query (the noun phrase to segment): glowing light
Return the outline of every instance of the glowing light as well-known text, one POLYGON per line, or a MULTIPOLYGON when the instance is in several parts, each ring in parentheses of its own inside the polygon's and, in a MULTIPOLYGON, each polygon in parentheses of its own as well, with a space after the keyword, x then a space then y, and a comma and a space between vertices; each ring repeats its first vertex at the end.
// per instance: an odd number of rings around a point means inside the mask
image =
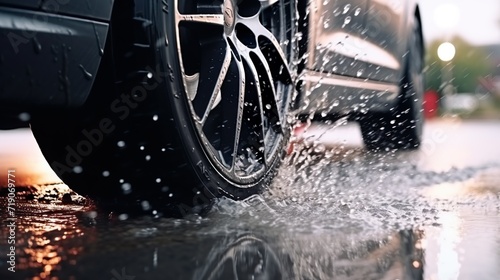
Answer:
POLYGON ((452 43, 446 42, 444 43, 442 43, 438 48, 438 56, 442 61, 446 62, 450 61, 455 57, 456 51, 455 47, 452 43))

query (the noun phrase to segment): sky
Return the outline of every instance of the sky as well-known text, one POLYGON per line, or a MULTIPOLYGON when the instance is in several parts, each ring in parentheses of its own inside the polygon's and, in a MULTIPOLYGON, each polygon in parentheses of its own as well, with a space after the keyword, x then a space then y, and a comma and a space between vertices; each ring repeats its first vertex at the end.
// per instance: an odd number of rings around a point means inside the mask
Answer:
POLYGON ((500 44, 500 0, 420 0, 421 11, 423 23, 423 30, 426 41, 429 42, 435 39, 449 39, 455 35, 459 35, 472 44, 477 45, 496 44, 500 44))

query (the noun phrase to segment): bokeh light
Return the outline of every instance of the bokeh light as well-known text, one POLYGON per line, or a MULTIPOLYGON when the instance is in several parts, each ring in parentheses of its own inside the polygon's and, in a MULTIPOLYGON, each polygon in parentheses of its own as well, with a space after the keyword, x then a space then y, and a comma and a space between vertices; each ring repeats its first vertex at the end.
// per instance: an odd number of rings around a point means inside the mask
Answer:
POLYGON ((440 45, 437 52, 438 52, 438 56, 442 61, 447 62, 451 61, 455 57, 456 51, 456 49, 454 45, 453 44, 449 42, 445 42, 440 45))

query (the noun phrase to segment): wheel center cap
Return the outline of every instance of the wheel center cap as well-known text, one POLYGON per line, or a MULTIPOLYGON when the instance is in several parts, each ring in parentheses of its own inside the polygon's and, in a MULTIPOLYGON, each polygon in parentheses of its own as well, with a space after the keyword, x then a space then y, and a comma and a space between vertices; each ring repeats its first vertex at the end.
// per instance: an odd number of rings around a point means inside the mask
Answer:
POLYGON ((225 0, 224 3, 223 7, 224 17, 224 25, 227 33, 231 33, 234 27, 235 23, 235 17, 236 13, 235 12, 235 8, 234 4, 232 0, 225 0))

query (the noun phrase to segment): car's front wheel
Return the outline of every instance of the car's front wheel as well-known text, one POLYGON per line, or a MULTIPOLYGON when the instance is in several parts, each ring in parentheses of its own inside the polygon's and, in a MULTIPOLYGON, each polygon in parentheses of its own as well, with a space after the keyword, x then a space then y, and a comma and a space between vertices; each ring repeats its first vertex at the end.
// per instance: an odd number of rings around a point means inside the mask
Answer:
POLYGON ((83 108, 34 115, 32 129, 43 153, 57 174, 75 191, 127 209, 137 208, 155 213, 183 214, 200 211, 206 208, 212 198, 222 194, 239 200, 257 192, 272 176, 280 161, 289 133, 286 118, 293 91, 293 70, 288 62, 294 60, 295 0, 264 1, 254 0, 137 0, 133 1, 117 1, 115 5, 107 54, 108 65, 101 66, 100 76, 88 101, 83 108))

